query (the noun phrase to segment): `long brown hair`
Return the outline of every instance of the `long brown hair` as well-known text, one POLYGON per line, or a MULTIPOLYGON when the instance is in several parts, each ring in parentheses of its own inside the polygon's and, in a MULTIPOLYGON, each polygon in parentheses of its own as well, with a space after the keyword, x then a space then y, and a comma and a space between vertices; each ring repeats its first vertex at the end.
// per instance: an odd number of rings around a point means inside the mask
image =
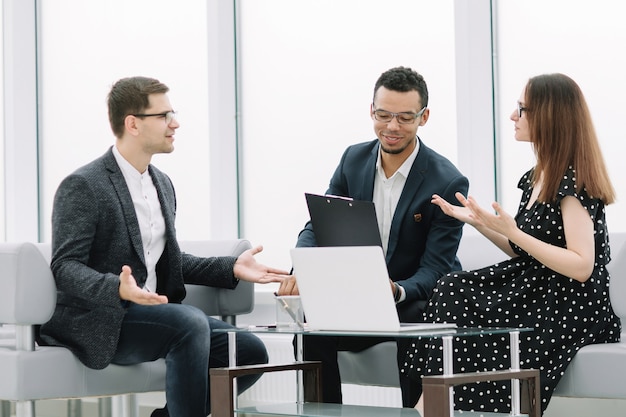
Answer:
POLYGON ((579 86, 568 76, 557 73, 536 76, 529 79, 525 91, 526 114, 530 131, 530 136, 537 159, 534 181, 543 176, 543 186, 538 199, 544 202, 555 202, 559 185, 566 170, 571 165, 576 173, 576 183, 578 190, 586 189, 588 195, 600 199, 606 204, 615 202, 615 192, 609 177, 586 101, 579 86))

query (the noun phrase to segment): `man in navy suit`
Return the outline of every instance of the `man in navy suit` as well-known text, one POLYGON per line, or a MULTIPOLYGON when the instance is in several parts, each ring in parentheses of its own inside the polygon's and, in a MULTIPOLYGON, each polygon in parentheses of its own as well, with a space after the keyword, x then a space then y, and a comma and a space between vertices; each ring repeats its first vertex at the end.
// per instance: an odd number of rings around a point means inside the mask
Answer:
MULTIPOLYGON (((394 297, 401 322, 418 322, 422 320, 423 308, 440 276, 461 267, 456 254, 462 232, 463 223, 452 220, 430 201, 433 194, 444 195, 453 198, 457 191, 467 196, 468 181, 451 162, 425 145, 417 135, 418 128, 426 124, 430 114, 427 85, 421 75, 409 68, 397 67, 384 72, 376 82, 370 112, 377 139, 347 147, 325 193, 374 202, 390 279, 390 296, 394 297)), ((309 336, 304 339, 304 359, 322 361, 323 397, 325 402, 342 403, 341 384, 337 361, 337 350, 360 351, 384 340, 379 338, 347 338, 309 336)), ((421 385, 402 376, 400 382, 404 406, 413 408, 421 392, 421 385)), ((298 236, 297 247, 316 246, 315 234, 310 220, 298 236)), ((282 282, 278 294, 298 294, 296 277, 282 282)), ((404 361, 406 339, 398 339, 399 365, 404 361)), ((345 297, 359 297, 357 288, 345 297)))
MULTIPOLYGON (((174 188, 168 176, 151 164, 152 155, 173 152, 174 133, 179 126, 167 95, 168 87, 154 79, 143 77, 123 78, 113 85, 108 97, 109 120, 117 141, 104 155, 74 172, 63 180, 55 194, 52 218, 52 270, 58 290, 57 306, 51 320, 41 327, 39 343, 68 347, 88 368, 101 369, 111 363, 126 365, 166 358, 166 408, 155 410, 151 416, 206 417, 210 412, 209 367, 228 366, 228 342, 226 333, 214 333, 215 329, 233 327, 226 323, 208 316, 197 308, 181 303, 185 296, 185 282, 234 289, 240 280, 262 283, 282 281, 287 272, 269 268, 255 261, 254 255, 263 249, 259 246, 245 252, 238 257, 221 257, 203 258, 180 252, 175 227, 176 202, 174 188)), ((237 334, 237 359, 239 364, 267 364, 268 358, 264 344, 254 334, 237 334)), ((259 376, 237 378, 240 392, 251 386, 259 376)))

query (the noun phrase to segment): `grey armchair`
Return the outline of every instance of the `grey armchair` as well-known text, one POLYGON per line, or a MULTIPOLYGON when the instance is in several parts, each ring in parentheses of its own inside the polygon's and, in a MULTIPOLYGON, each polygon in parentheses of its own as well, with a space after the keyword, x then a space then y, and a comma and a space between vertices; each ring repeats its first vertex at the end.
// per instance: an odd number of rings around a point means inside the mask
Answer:
MULTIPOLYGON (((34 326, 45 323, 51 316, 56 302, 56 286, 49 267, 50 244, 14 243, 0 243, 0 336, 0 367, 2 374, 0 381, 0 398, 2 405, 0 412, 8 414, 7 401, 15 402, 15 417, 35 417, 35 401, 45 399, 78 399, 86 397, 108 397, 128 394, 131 400, 123 402, 128 406, 122 414, 134 417, 138 414, 136 401, 132 401, 134 393, 163 391, 165 386, 165 361, 161 360, 130 366, 111 365, 101 370, 88 369, 67 349, 59 347, 37 346, 34 337, 34 326)), ((218 316, 231 323, 235 323, 235 315, 252 312, 254 304, 254 287, 252 283, 241 282, 235 290, 203 287, 192 285, 187 286, 188 294, 185 303, 196 305, 209 315, 218 316)), ((182 250, 200 256, 238 255, 250 247, 250 243, 244 239, 222 241, 194 241, 180 242, 182 250)), ((101 411, 110 412, 110 407, 100 407, 101 411)))

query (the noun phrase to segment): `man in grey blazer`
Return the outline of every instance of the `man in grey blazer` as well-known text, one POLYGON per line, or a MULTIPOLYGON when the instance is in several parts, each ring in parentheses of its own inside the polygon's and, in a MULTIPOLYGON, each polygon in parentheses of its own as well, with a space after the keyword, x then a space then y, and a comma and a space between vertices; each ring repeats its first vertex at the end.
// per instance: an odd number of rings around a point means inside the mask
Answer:
MULTIPOLYGON (((182 253, 177 242, 175 226, 176 202, 174 188, 168 176, 151 164, 153 154, 173 152, 174 133, 179 126, 167 95, 168 87, 154 79, 141 77, 119 79, 113 86, 108 97, 109 120, 117 141, 103 156, 77 170, 62 181, 55 195, 52 217, 52 270, 58 290, 57 306, 51 320, 40 328, 40 343, 68 347, 88 367, 100 369, 111 363, 126 365, 166 358, 166 408, 155 410, 152 416, 206 417, 211 411, 208 372, 209 367, 228 365, 228 335, 211 331, 231 325, 208 316, 197 308, 181 303, 185 296, 185 282, 233 289, 240 279, 260 283, 281 281, 288 273, 258 264, 253 256, 263 249, 255 246, 238 257, 201 258, 182 253)), ((252 334, 238 334, 237 357, 240 364, 268 363, 267 353, 262 341, 252 334)), ((238 386, 241 392, 251 386, 259 376, 238 377, 238 386)))
MULTIPOLYGON (((397 67, 384 72, 376 82, 370 112, 377 139, 347 147, 331 180, 327 194, 349 197, 358 200, 374 201, 390 280, 390 294, 395 300, 401 322, 422 322, 423 309, 439 278, 444 274, 462 268, 456 254, 462 233, 462 223, 452 220, 430 201, 434 194, 452 196, 457 192, 467 195, 469 182, 451 162, 425 145, 417 135, 418 128, 426 123, 429 117, 427 85, 421 75, 409 68, 397 67)), ((337 350, 359 351, 385 340, 380 338, 305 337, 304 348, 305 360, 322 360, 324 402, 342 403, 341 383, 337 361, 337 350)), ((413 408, 421 393, 421 385, 401 375, 400 382, 404 406, 413 408)), ((297 247, 317 246, 314 230, 310 220, 298 236, 297 247)), ((282 282, 278 294, 298 294, 296 277, 282 282)), ((398 365, 404 363, 406 352, 406 339, 398 339, 398 365)), ((358 288, 353 292, 345 297, 358 297, 358 288)))

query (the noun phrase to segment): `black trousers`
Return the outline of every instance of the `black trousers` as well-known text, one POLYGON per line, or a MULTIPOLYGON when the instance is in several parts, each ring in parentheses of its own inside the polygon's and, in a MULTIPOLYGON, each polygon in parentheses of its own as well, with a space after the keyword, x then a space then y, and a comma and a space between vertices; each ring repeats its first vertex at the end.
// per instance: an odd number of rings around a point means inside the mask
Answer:
MULTIPOLYGON (((303 355, 305 360, 322 361, 322 387, 323 401, 327 403, 342 403, 341 381, 337 357, 339 351, 347 351, 358 352, 380 343, 395 340, 398 346, 397 361, 399 367, 404 363, 408 346, 412 339, 407 338, 358 337, 342 336, 318 336, 304 335, 303 355)), ((403 407, 414 407, 420 397, 422 390, 421 381, 409 378, 403 374, 400 374, 400 383, 403 407)))

